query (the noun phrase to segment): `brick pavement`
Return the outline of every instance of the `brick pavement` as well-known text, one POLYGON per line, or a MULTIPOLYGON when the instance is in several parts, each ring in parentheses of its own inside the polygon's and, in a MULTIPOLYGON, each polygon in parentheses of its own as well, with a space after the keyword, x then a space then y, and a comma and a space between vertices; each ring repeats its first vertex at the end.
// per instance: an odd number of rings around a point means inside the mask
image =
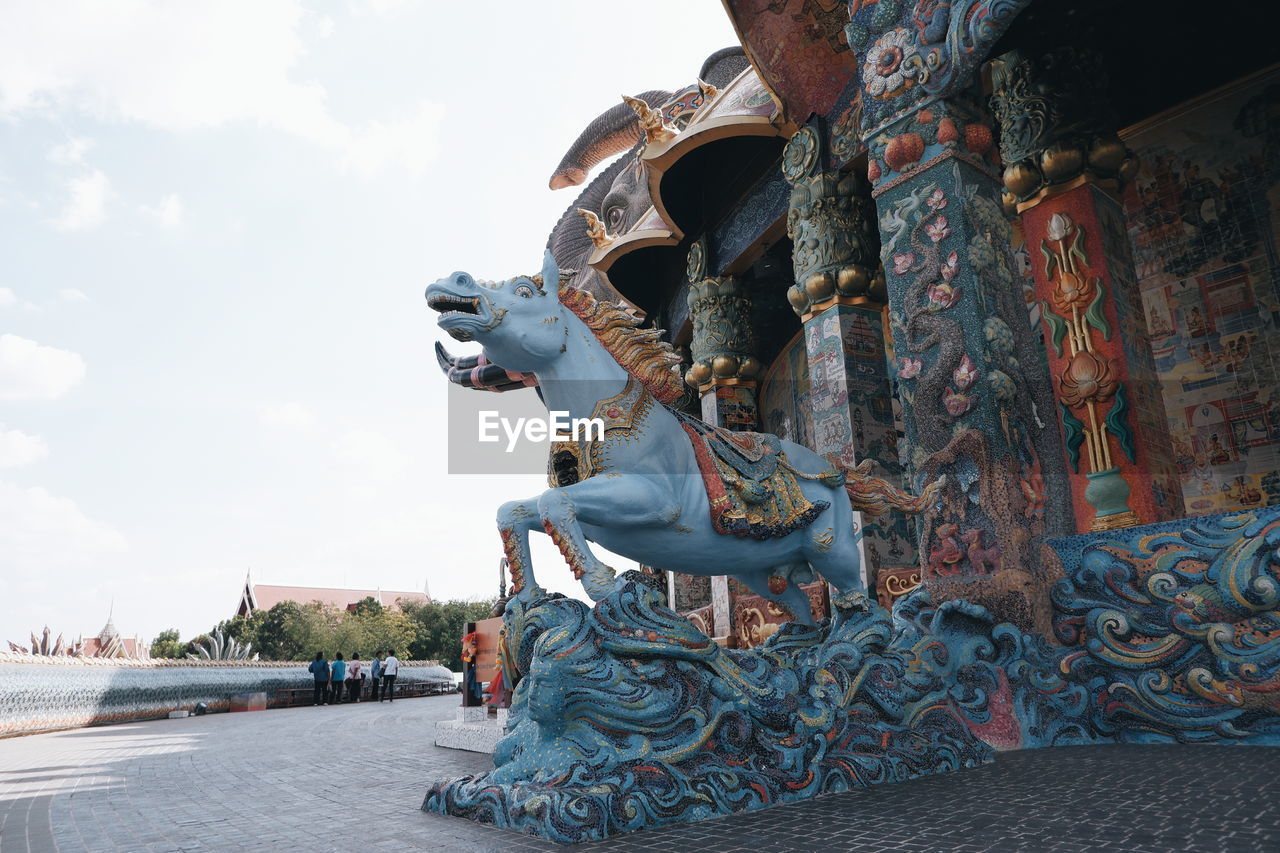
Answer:
MULTIPOLYGON (((456 695, 385 704, 293 709, 141 723, 0 740, 0 853, 63 851, 166 853, 173 851, 367 851, 390 850, 535 851, 566 849, 540 840, 418 810, 430 779, 485 770, 488 757, 431 746, 433 721, 453 714, 456 695)), ((575 851, 1065 851, 1280 851, 1280 748, 1101 746, 1013 753, 977 770, 840 794, 760 812, 648 831, 567 849, 575 851)))

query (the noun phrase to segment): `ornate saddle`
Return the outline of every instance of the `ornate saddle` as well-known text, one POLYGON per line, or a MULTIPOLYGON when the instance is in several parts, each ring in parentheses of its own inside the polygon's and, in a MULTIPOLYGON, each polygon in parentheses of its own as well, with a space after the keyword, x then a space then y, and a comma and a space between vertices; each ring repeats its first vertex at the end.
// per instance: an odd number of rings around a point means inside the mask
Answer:
POLYGON ((682 412, 673 412, 691 441, 708 496, 713 527, 719 533, 763 540, 785 536, 808 525, 831 505, 826 501, 810 502, 801 492, 796 475, 788 464, 779 439, 769 434, 732 431, 712 426, 682 412))
MULTIPOLYGON (((805 527, 831 505, 827 501, 810 502, 800 491, 797 475, 787 462, 779 439, 771 434, 736 432, 712 426, 680 411, 669 410, 678 420, 691 442, 709 500, 712 525, 718 533, 762 540, 781 537, 805 527)), ((603 467, 602 451, 606 442, 630 437, 640 427, 655 399, 632 377, 621 393, 597 403, 592 416, 605 422, 605 441, 554 442, 548 462, 548 481, 553 488, 567 486, 600 473, 603 467)), ((844 474, 832 468, 818 477, 834 488, 844 483, 844 474)))

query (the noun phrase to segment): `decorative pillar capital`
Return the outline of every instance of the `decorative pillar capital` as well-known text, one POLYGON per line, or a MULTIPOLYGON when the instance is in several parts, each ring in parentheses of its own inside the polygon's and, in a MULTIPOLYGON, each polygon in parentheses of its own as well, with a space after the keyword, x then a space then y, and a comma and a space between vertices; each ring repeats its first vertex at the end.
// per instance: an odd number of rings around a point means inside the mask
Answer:
POLYGON ((786 232, 792 241, 795 282, 788 290, 788 301, 803 320, 834 304, 884 303, 885 297, 883 277, 876 277, 880 241, 875 226, 874 207, 866 180, 854 171, 842 174, 825 169, 822 136, 810 125, 795 134, 784 149, 781 172, 792 187, 786 232))
POLYGON ((706 277, 706 250, 701 240, 690 248, 687 271, 690 285, 687 297, 693 331, 690 347, 692 364, 685 375, 686 382, 704 394, 714 388, 728 385, 753 384, 762 366, 754 354, 754 337, 751 322, 751 302, 737 279, 731 276, 706 277))
POLYGON ((1008 212, 1027 210, 1049 196, 1090 181, 1117 188, 1137 174, 1138 160, 1115 133, 1115 121, 1107 105, 1107 75, 1096 52, 1070 46, 1057 48, 1036 56, 1013 50, 992 61, 992 109, 999 123, 1001 156, 1005 166, 1002 178, 1005 188, 1003 201, 1008 212))

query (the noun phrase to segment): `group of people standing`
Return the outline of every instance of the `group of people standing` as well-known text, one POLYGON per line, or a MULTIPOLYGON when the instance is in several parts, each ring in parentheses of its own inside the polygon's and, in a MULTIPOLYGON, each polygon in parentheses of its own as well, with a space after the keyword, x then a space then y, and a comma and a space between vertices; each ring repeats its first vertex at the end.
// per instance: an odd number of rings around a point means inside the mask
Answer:
POLYGON ((351 661, 345 660, 343 653, 338 653, 332 661, 327 660, 322 652, 318 652, 308 668, 314 679, 313 705, 330 704, 341 704, 344 700, 348 702, 360 702, 367 674, 371 684, 369 699, 377 697, 379 701, 393 701, 395 684, 400 664, 393 651, 378 651, 371 662, 367 672, 358 655, 352 655, 351 661))

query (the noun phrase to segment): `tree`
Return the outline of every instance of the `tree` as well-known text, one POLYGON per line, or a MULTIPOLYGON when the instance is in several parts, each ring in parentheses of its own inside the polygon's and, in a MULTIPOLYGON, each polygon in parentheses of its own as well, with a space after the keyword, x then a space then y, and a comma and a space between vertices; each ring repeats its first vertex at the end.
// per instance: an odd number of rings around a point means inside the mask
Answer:
POLYGON ((378 615, 384 612, 385 607, 372 596, 367 596, 355 604, 351 612, 360 617, 371 615, 378 615))
POLYGON ((281 601, 266 611, 257 627, 255 646, 264 660, 290 660, 309 659, 314 655, 314 651, 301 647, 290 633, 289 628, 290 620, 297 618, 300 612, 300 606, 294 601, 281 601))
POLYGON ((168 629, 160 633, 152 642, 150 648, 150 655, 154 658, 181 658, 185 656, 187 644, 181 642, 179 631, 175 629, 168 629))
POLYGON ((330 657, 341 649, 336 648, 335 630, 341 615, 337 610, 318 601, 303 605, 286 614, 284 620, 285 646, 284 651, 290 660, 303 660, 311 657, 318 651, 330 657))
MULTIPOLYGON (((377 651, 394 649, 402 656, 414 657, 421 646, 418 637, 424 623, 405 612, 383 606, 368 596, 350 610, 341 610, 317 601, 306 604, 289 601, 279 602, 267 611, 256 611, 248 616, 238 615, 222 622, 209 632, 176 647, 174 656, 180 657, 189 652, 197 653, 196 644, 208 644, 212 637, 219 634, 228 641, 234 640, 241 645, 251 644, 262 660, 310 660, 318 651, 329 657, 339 652, 369 658, 377 651)), ((455 613, 437 644, 446 637, 454 642, 452 654, 455 658, 460 647, 456 641, 460 635, 452 626, 459 623, 455 613)), ((491 603, 450 602, 447 607, 461 607, 488 615, 491 603)), ((173 642, 177 641, 177 632, 173 631, 173 642)))
POLYGON ((474 601, 454 600, 443 603, 432 601, 426 603, 404 602, 405 615, 415 623, 416 635, 409 648, 412 659, 435 659, 456 672, 461 670, 461 638, 465 632, 465 624, 487 618, 493 610, 494 599, 474 601))
POLYGON ((366 611, 363 615, 358 612, 348 613, 341 630, 350 633, 352 639, 350 647, 365 657, 370 657, 379 650, 394 650, 403 657, 412 646, 418 633, 418 625, 403 612, 391 609, 382 609, 378 612, 366 611))
POLYGON ((210 633, 221 632, 224 638, 235 641, 241 645, 251 643, 258 649, 258 631, 266 616, 265 611, 255 611, 247 616, 238 614, 230 619, 221 621, 210 633))

